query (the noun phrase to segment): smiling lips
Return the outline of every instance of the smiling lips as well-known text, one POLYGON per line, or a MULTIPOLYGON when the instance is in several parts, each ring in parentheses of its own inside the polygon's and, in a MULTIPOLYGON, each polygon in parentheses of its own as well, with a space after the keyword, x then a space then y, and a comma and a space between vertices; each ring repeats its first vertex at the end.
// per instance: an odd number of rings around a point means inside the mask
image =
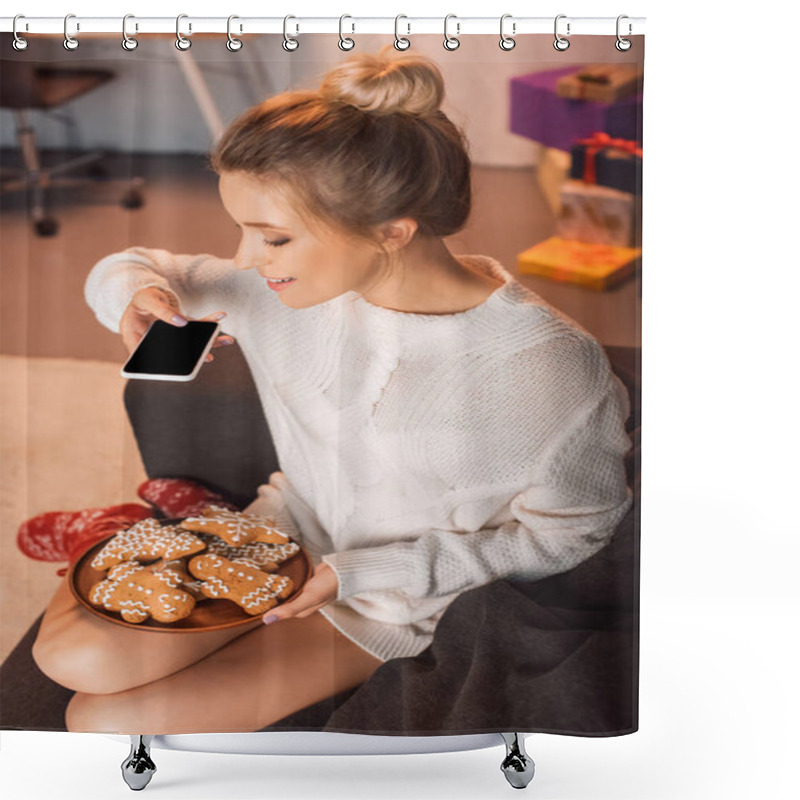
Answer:
POLYGON ((296 280, 296 278, 276 279, 266 278, 269 287, 275 291, 280 291, 284 289, 296 280))

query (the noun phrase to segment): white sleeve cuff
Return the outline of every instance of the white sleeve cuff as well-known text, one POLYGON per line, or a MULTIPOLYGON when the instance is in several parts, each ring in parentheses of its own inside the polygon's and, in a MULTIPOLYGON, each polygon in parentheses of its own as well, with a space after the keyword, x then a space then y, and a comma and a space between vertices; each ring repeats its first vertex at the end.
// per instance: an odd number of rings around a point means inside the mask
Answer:
POLYGON ((414 578, 412 564, 412 542, 396 542, 383 546, 343 551, 333 553, 322 556, 321 560, 333 568, 339 580, 337 600, 364 592, 397 589, 406 590, 413 589, 414 578))
POLYGON ((177 297, 166 278, 136 262, 123 260, 126 254, 111 254, 97 263, 87 278, 84 288, 84 296, 87 303, 94 312, 99 322, 111 331, 118 333, 121 319, 132 298, 138 290, 147 286, 157 286, 170 292, 177 297))

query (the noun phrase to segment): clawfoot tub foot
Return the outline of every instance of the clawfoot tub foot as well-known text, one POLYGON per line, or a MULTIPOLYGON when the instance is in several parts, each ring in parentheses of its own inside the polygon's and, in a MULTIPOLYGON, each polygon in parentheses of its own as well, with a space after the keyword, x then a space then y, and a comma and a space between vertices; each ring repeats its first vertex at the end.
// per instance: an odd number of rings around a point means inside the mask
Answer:
POLYGON ((150 756, 150 745, 153 735, 131 735, 131 750, 128 756, 121 766, 123 778, 129 787, 136 791, 144 789, 148 784, 156 770, 156 766, 150 756))
POLYGON ((526 787, 534 777, 535 766, 533 761, 525 751, 523 735, 516 733, 502 733, 506 748, 506 756, 500 767, 510 785, 515 788, 522 789, 526 787))

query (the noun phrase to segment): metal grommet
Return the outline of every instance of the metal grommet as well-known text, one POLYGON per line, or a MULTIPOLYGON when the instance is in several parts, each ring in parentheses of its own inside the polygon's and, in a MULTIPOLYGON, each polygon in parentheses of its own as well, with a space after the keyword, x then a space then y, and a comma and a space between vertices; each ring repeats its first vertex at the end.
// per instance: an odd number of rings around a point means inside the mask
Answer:
MULTIPOLYGON (((127 14, 123 17, 122 28, 122 34, 123 38, 121 44, 122 48, 129 51, 135 50, 138 45, 138 40, 128 35, 126 28, 128 19, 135 18, 133 14, 127 14)), ((138 32, 138 23, 135 23, 135 28, 138 32)))
MULTIPOLYGON (((28 48, 29 42, 17 33, 17 19, 25 19, 25 15, 18 14, 14 16, 12 25, 13 37, 12 45, 16 51, 22 51, 28 48)), ((26 31, 28 26, 26 22, 26 31)))
MULTIPOLYGON (((63 44, 64 48, 70 51, 73 51, 78 48, 79 44, 77 39, 69 35, 68 30, 68 23, 70 18, 75 18, 76 14, 67 14, 64 19, 64 40, 63 44)), ((76 30, 79 30, 79 24, 76 24, 76 30)))
MULTIPOLYGON (((554 46, 555 49, 562 52, 568 49, 570 44, 568 39, 561 37, 558 31, 558 21, 563 18, 566 19, 568 15, 560 14, 555 17, 554 28, 555 37, 554 46)), ((570 23, 567 21, 566 31, 568 36, 570 33, 570 23)))
MULTIPOLYGON (((284 16, 283 31, 284 40, 282 45, 286 51, 291 52, 295 51, 299 46, 299 40, 295 37, 289 36, 287 32, 287 21, 290 19, 296 19, 295 15, 288 15, 284 16)), ((298 31, 300 26, 296 26, 298 31)))
MULTIPOLYGON (((631 48, 632 44, 630 40, 622 38, 620 34, 620 21, 623 19, 628 19, 628 15, 621 15, 617 18, 616 31, 617 40, 615 44, 616 49, 621 52, 625 52, 631 48)), ((630 35, 632 28, 630 22, 628 25, 628 34, 630 35)))
MULTIPOLYGON (((394 30, 395 36, 394 47, 399 51, 406 51, 411 45, 409 38, 400 37, 398 31, 398 23, 401 18, 408 19, 406 15, 402 14, 396 16, 394 30)), ((410 23, 407 23, 408 33, 410 36, 410 23)))
MULTIPOLYGON (((179 14, 176 19, 176 40, 175 44, 176 48, 182 51, 188 50, 191 45, 191 40, 188 38, 183 36, 180 30, 180 23, 182 18, 188 18, 188 14, 179 14)), ((191 23, 189 23, 189 32, 191 32, 191 23)))
MULTIPOLYGON (((351 38, 343 36, 342 29, 342 23, 345 18, 353 18, 348 14, 343 14, 339 20, 339 40, 338 45, 341 50, 345 51, 349 51, 353 49, 355 45, 355 41, 351 38)), ((355 27, 353 23, 352 30, 354 33, 355 27)))
MULTIPOLYGON (((233 19, 239 19, 238 15, 229 15, 227 23, 227 39, 226 46, 229 51, 234 52, 238 52, 243 46, 243 41, 232 36, 231 29, 231 23, 233 19)), ((240 32, 242 31, 242 27, 240 24, 240 32)))
MULTIPOLYGON (((514 39, 504 34, 503 28, 505 19, 514 15, 510 14, 503 14, 500 20, 500 38, 499 47, 505 51, 509 51, 513 49, 516 43, 514 39)), ((516 23, 512 21, 512 34, 516 34, 516 23)))
POLYGON ((447 28, 448 22, 450 18, 457 18, 457 14, 449 14, 445 17, 444 24, 444 36, 443 47, 449 51, 457 50, 460 45, 460 41, 457 37, 460 32, 460 22, 456 22, 456 36, 452 37, 448 35, 447 28))

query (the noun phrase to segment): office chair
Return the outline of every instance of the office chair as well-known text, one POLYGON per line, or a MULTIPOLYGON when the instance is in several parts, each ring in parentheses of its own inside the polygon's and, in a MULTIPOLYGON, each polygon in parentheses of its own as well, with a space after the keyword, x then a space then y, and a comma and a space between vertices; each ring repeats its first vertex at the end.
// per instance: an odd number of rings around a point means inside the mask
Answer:
MULTIPOLYGON (((114 78, 114 72, 101 69, 80 69, 58 66, 43 66, 39 63, 19 58, 3 59, 0 71, 0 107, 10 109, 14 113, 17 137, 24 164, 23 168, 4 169, 0 185, 0 193, 28 191, 28 206, 36 235, 51 236, 57 234, 58 221, 47 213, 47 194, 49 189, 57 187, 72 187, 95 181, 104 173, 95 163, 106 154, 97 149, 45 169, 42 165, 34 130, 27 115, 30 109, 54 109, 114 78), (94 175, 76 177, 61 177, 63 173, 95 164, 94 175)), ((143 179, 135 176, 121 198, 122 207, 131 209, 140 207, 144 203, 141 188, 143 179)), ((10 34, 2 34, 3 53, 11 52, 10 34)))

